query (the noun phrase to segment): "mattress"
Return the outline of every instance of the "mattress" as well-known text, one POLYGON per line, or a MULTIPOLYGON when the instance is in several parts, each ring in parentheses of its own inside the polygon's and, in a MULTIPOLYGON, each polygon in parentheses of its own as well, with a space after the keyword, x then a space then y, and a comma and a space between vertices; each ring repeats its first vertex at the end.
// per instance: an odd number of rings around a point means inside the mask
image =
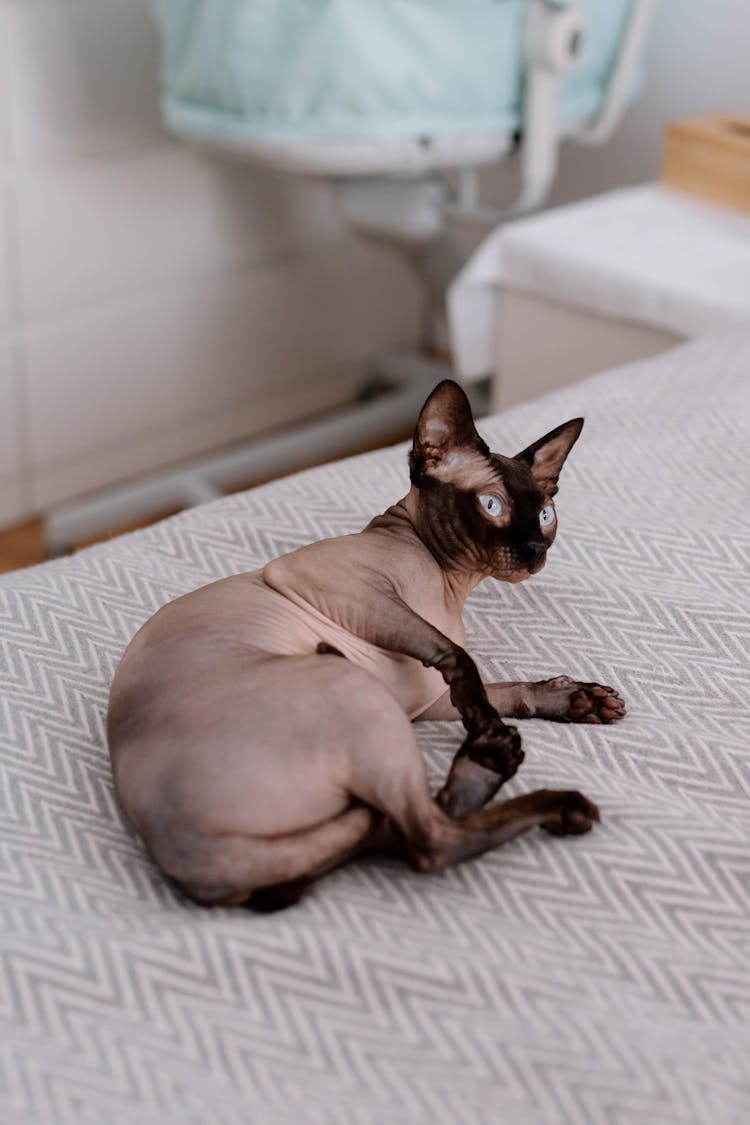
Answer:
MULTIPOLYGON (((558 538, 544 573, 517 587, 483 583, 466 606, 469 646, 487 679, 540 678, 561 672, 618 686, 630 705, 626 719, 614 728, 523 722, 526 761, 504 794, 545 786, 579 787, 600 804, 604 821, 587 837, 559 841, 538 831, 437 876, 420 876, 393 859, 369 857, 328 875, 298 907, 275 915, 198 908, 159 877, 116 806, 103 727, 109 682, 130 635, 164 602, 213 579, 252 568, 311 539, 353 531, 406 490, 405 447, 375 452, 235 495, 65 559, 0 579, 0 1119, 5 1123, 356 1123, 570 1123, 744 1123, 750 1120, 750 708, 747 685, 750 638, 750 333, 741 329, 599 377, 486 421, 480 428, 495 448, 511 453, 567 417, 583 413, 588 421, 560 481, 558 538)), ((455 724, 417 726, 434 785, 443 777, 461 733, 455 724)))

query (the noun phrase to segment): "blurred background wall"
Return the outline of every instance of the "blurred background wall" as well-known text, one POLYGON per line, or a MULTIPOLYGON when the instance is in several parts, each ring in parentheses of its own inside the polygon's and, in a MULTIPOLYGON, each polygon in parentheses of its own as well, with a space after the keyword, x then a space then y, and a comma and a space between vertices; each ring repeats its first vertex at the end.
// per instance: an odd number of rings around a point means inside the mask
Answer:
POLYGON ((413 342, 419 333, 419 297, 415 281, 396 258, 347 236, 327 188, 204 159, 164 135, 158 117, 158 41, 144 0, 0 0, 0 525, 82 491, 337 404, 349 396, 367 357, 387 345, 413 342))
MULTIPOLYGON (((0 526, 78 493, 339 403, 351 395, 368 356, 391 345, 415 342, 419 334, 419 291, 399 259, 347 235, 327 188, 204 159, 164 135, 158 118, 157 37, 143 0, 0 0, 0 526)), ((608 146, 594 151, 566 145, 553 204, 652 177, 657 173, 662 125, 669 118, 714 108, 750 111, 749 0, 659 0, 645 93, 608 146)), ((511 172, 484 173, 487 194, 498 200, 512 196, 511 172)), ((464 239, 467 247, 485 232, 475 228, 464 239)))

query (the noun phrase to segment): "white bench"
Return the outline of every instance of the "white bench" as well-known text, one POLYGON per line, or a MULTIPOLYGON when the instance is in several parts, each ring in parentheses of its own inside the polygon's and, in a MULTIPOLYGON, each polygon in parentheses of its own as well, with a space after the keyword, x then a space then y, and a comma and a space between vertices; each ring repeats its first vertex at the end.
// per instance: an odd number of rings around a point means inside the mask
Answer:
POLYGON ((679 341, 750 321, 750 216, 708 203, 660 185, 647 185, 606 194, 507 225, 492 233, 459 276, 448 298, 456 368, 465 379, 494 371, 493 408, 500 409, 570 383, 601 368, 645 358, 679 341))

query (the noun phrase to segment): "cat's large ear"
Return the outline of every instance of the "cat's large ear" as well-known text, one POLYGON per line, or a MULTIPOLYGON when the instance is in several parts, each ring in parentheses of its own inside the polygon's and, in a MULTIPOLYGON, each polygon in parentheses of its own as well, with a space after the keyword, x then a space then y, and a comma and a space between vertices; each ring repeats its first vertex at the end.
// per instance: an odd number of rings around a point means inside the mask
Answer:
POLYGON ((415 430, 409 461, 412 482, 417 483, 426 475, 445 479, 449 477, 451 472, 479 453, 487 455, 490 451, 476 431, 470 404, 466 395, 460 386, 452 380, 444 380, 432 392, 422 408, 415 430))
POLYGON ((547 495, 553 495, 557 490, 557 482, 562 466, 581 432, 584 422, 584 418, 575 418, 557 427, 516 455, 516 460, 524 461, 529 465, 533 479, 539 488, 547 495))

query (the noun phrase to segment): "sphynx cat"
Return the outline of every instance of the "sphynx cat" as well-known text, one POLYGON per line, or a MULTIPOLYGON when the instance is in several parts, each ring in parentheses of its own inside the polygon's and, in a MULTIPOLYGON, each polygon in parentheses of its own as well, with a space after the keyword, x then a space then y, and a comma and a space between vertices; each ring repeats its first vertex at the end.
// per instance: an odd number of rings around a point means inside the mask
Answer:
POLYGON ((539 790, 484 808, 523 760, 520 736, 500 716, 607 724, 622 717, 625 705, 614 689, 561 676, 537 683, 483 684, 468 652, 461 615, 466 596, 485 576, 515 583, 541 571, 556 532, 555 496, 560 471, 584 424, 580 418, 564 423, 512 458, 492 453, 475 429, 469 402, 458 384, 446 380, 433 391, 420 413, 409 458, 411 486, 407 495, 357 534, 319 541, 275 559, 260 570, 214 582, 164 606, 139 630, 120 661, 111 691, 107 728, 115 785, 121 804, 159 867, 199 903, 274 909, 297 900, 311 881, 367 849, 395 850, 419 872, 437 872, 538 826, 555 835, 585 833, 600 816, 596 806, 578 791, 539 790), (442 790, 433 799, 411 722, 460 719, 467 733, 442 790))

